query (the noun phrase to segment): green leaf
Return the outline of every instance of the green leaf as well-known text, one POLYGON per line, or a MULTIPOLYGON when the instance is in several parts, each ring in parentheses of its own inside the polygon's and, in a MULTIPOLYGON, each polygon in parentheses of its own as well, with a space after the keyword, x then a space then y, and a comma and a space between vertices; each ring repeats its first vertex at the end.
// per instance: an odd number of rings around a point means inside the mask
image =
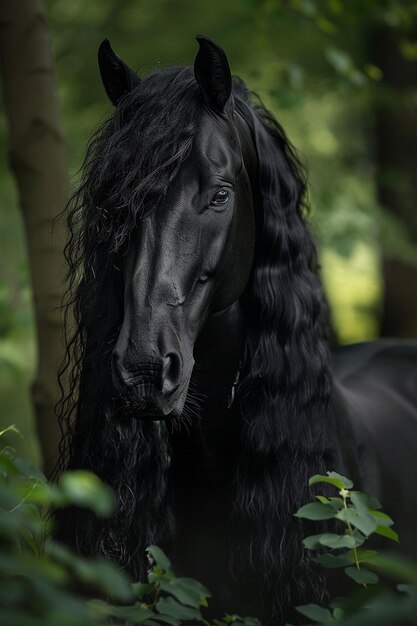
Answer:
POLYGON ((19 506, 21 502, 21 498, 17 496, 17 494, 13 491, 6 485, 0 483, 0 506, 6 510, 9 511, 19 506))
POLYGON ((33 534, 26 528, 22 526, 19 530, 21 535, 26 543, 37 556, 39 553, 39 547, 35 541, 33 534))
POLYGON ((403 583, 397 585, 397 590, 401 592, 401 593, 405 593, 413 597, 417 597, 417 587, 416 585, 408 584, 403 584, 403 583))
POLYGON ((387 527, 391 526, 395 523, 394 522, 391 517, 381 511, 375 510, 369 510, 369 514, 374 518, 378 526, 387 526, 387 527))
POLYGON ((336 516, 336 511, 329 505, 318 502, 314 502, 305 505, 298 510, 294 515, 299 518, 307 519, 312 520, 325 520, 330 519, 336 516))
POLYGON ((350 555, 341 555, 323 554, 318 556, 318 557, 314 559, 318 564, 326 568, 339 568, 348 566, 352 564, 353 560, 350 555))
POLYGON ((24 459, 20 458, 15 458, 14 463, 18 470, 21 475, 38 481, 46 484, 47 480, 44 474, 37 468, 32 465, 24 459))
POLYGON ((147 575, 148 582, 154 585, 160 583, 160 581, 167 577, 167 576, 171 574, 173 575, 172 572, 166 572, 160 567, 156 565, 155 564, 149 572, 148 573, 148 577, 147 575))
POLYGON ((377 526, 375 533, 379 535, 387 538, 399 543, 399 537, 397 533, 391 528, 390 527, 381 525, 382 526, 377 526))
POLYGON ((333 617, 334 617, 336 621, 342 621, 346 616, 345 611, 339 607, 337 607, 332 611, 333 617))
POLYGON ((345 573, 356 582, 359 584, 367 585, 368 584, 375 584, 379 582, 379 577, 374 573, 363 567, 359 568, 353 566, 345 568, 345 573))
MULTIPOLYGON (((375 557, 378 553, 377 551, 368 549, 360 549, 356 550, 356 557, 360 563, 364 562, 368 562, 375 557)), ((354 556, 354 554, 353 551, 349 553, 353 560, 354 556)))
POLYGON ((116 565, 108 561, 103 558, 89 559, 82 558, 62 544, 49 540, 46 545, 46 553, 58 562, 67 565, 76 575, 81 582, 94 585, 105 592, 105 594, 111 598, 123 601, 132 600, 132 596, 131 585, 125 573, 116 567, 116 565))
POLYGON ((339 480, 343 483, 343 488, 347 489, 349 490, 353 488, 353 482, 348 478, 336 472, 330 471, 332 472, 326 472, 329 477, 332 478, 339 480))
POLYGON ((67 499, 59 488, 54 485, 42 482, 32 482, 30 485, 25 487, 24 494, 22 491, 22 497, 31 503, 48 506, 52 505, 55 506, 65 506, 67 503, 67 499))
POLYGON ((322 496, 318 495, 314 497, 323 504, 328 504, 334 508, 336 510, 340 510, 343 506, 343 502, 342 498, 337 497, 333 497, 329 498, 322 496))
POLYGON ((113 606, 101 600, 92 600, 87 603, 90 609, 99 617, 103 616, 108 617, 115 617, 120 619, 129 620, 129 623, 140 624, 144 623, 146 620, 155 616, 154 612, 147 607, 142 605, 126 606, 113 606))
POLYGON ((367 538, 368 537, 366 537, 356 529, 353 530, 353 535, 352 535, 355 541, 355 547, 358 548, 363 545, 367 538))
POLYGON ((152 545, 146 549, 149 558, 150 557, 157 567, 159 567, 165 571, 170 571, 172 568, 171 563, 168 558, 162 550, 158 546, 152 545))
POLYGON ((57 563, 44 559, 40 559, 35 555, 29 552, 22 554, 9 554, 5 553, 0 555, 0 570, 3 577, 14 576, 21 576, 29 579, 34 584, 38 583, 41 584, 45 583, 45 579, 52 579, 59 584, 64 583, 68 581, 68 574, 66 570, 57 563))
POLYGON ((308 550, 313 550, 322 549, 322 544, 320 544, 319 539, 322 535, 320 534, 316 535, 309 536, 305 538, 304 537, 303 544, 308 550))
POLYGON ((2 430, 0 430, 0 437, 1 437, 8 433, 12 433, 16 434, 21 438, 23 438, 18 428, 13 424, 2 430))
POLYGON ((202 605, 201 599, 209 598, 211 595, 207 588, 197 581, 190 578, 173 578, 169 580, 162 580, 160 583, 161 590, 174 596, 177 600, 183 604, 197 608, 202 605))
POLYGON ((114 510, 115 504, 115 497, 111 489, 106 485, 93 473, 83 470, 75 470, 77 471, 66 472, 62 475, 59 481, 59 485, 64 495, 70 504, 90 509, 99 516, 104 517, 109 517, 114 510))
POLYGON ((156 605, 156 608, 159 613, 182 620, 201 620, 201 614, 199 609, 184 606, 179 603, 174 599, 170 597, 164 598, 160 598, 156 605))
POLYGON ((317 622, 330 622, 334 621, 333 617, 329 609, 321 607, 315 604, 309 604, 295 607, 297 611, 306 617, 313 620, 317 622))
MULTIPOLYGON (((73 624, 80 620, 83 623, 90 622, 85 603, 78 597, 63 590, 54 584, 40 577, 34 579, 30 579, 35 591, 33 601, 36 607, 36 600, 43 598, 43 603, 47 603, 52 619, 46 623, 51 626, 55 620, 53 620, 54 614, 58 613, 62 615, 69 615, 73 624)), ((44 621, 42 619, 42 626, 46 626, 44 621)))
POLYGON ((147 583, 143 583, 137 582, 139 583, 135 583, 131 584, 132 593, 139 599, 143 599, 146 596, 153 592, 155 588, 152 584, 147 583))
POLYGON ((322 536, 320 543, 324 546, 333 549, 351 548, 356 547, 356 542, 355 538, 351 535, 346 534, 342 535, 327 533, 322 536))
POLYGON ((344 488, 346 489, 350 489, 354 486, 351 480, 335 472, 327 472, 327 476, 321 475, 315 475, 309 479, 309 485, 311 486, 320 483, 325 483, 330 484, 340 489, 344 488))
POLYGON ((6 477, 10 475, 15 475, 19 472, 16 466, 12 460, 5 454, 0 454, 0 470, 2 475, 6 477))
POLYGON ((165 623, 170 625, 171 626, 181 626, 181 620, 178 619, 171 616, 164 615, 158 614, 154 614, 154 619, 150 620, 146 620, 146 626, 160 626, 160 622, 165 623))
POLYGON ((341 510, 343 507, 343 502, 342 498, 336 497, 333 497, 329 498, 329 505, 331 506, 336 510, 341 510))
POLYGON ((351 501, 359 513, 368 513, 372 509, 380 509, 381 505, 377 499, 373 497, 358 491, 351 491, 349 495, 351 501))
POLYGON ((342 535, 333 533, 322 533, 305 539, 303 543, 309 549, 319 549, 323 547, 327 547, 333 549, 349 548, 350 549, 358 546, 359 545, 356 539, 351 535, 346 534, 342 535), (314 543, 314 547, 309 547, 313 545, 314 543))
POLYGON ((111 598, 122 601, 132 600, 131 586, 126 574, 112 563, 101 558, 91 561, 92 570, 95 575, 96 583, 111 598))
POLYGON ((417 584, 417 565, 415 561, 403 555, 390 553, 377 553, 367 560, 367 564, 378 571, 390 577, 395 580, 401 580, 407 583, 413 583, 417 584))
POLYGON ((343 509, 337 513, 337 518, 342 521, 349 523, 356 528, 363 534, 367 536, 371 534, 376 530, 377 524, 373 516, 366 514, 360 514, 354 509, 349 508, 347 509, 343 509))

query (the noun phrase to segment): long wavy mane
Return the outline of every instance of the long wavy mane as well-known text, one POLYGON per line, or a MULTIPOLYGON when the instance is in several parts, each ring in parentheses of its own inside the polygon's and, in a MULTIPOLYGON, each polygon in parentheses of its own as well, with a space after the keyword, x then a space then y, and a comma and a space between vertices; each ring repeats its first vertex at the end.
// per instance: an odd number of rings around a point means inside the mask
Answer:
POLYGON ((255 94, 249 92, 241 81, 235 81, 236 106, 250 128, 258 159, 258 176, 254 186, 255 213, 257 221, 257 236, 252 274, 242 301, 246 332, 241 384, 239 392, 243 422, 241 451, 237 480, 237 515, 248 520, 248 543, 253 565, 266 580, 266 588, 275 598, 277 610, 280 604, 295 604, 320 595, 326 585, 318 583, 319 573, 301 544, 307 529, 292 515, 311 498, 307 478, 332 466, 333 450, 329 435, 329 406, 331 385, 322 287, 318 277, 317 253, 313 238, 306 225, 306 178, 303 166, 280 125, 255 94))
MULTIPOLYGON (((170 509, 170 434, 165 423, 135 421, 127 417, 111 382, 110 357, 123 317, 123 288, 120 265, 131 232, 145 213, 156 205, 191 149, 202 107, 191 68, 170 68, 153 73, 121 101, 115 112, 91 141, 83 170, 82 184, 68 206, 69 241, 66 250, 69 269, 67 308, 75 318, 75 332, 68 342, 66 357, 61 370, 61 381, 69 381, 57 410, 63 430, 61 468, 90 468, 115 489, 119 502, 117 516, 105 523, 81 511, 58 516, 59 535, 85 553, 103 553, 129 567, 135 577, 143 577, 146 566, 143 549, 151 543, 165 541, 173 534, 175 522, 170 509)), ((234 81, 233 92, 237 109, 249 125, 258 157, 258 177, 253 186, 257 225, 257 238, 252 275, 242 300, 246 326, 242 379, 238 392, 243 421, 240 460, 236 471, 235 523, 246 523, 247 533, 244 549, 235 553, 249 555, 254 570, 266 580, 278 603, 303 599, 317 588, 317 576, 302 549, 303 526, 292 515, 308 498, 306 483, 309 475, 324 470, 331 451, 326 441, 330 389, 329 362, 322 322, 322 289, 317 275, 316 248, 305 223, 305 179, 303 170, 280 125, 239 79, 234 81)))
POLYGON ((130 234, 144 216, 160 201, 184 160, 190 152, 201 112, 201 103, 196 95, 197 87, 190 68, 166 68, 146 77, 136 89, 127 95, 91 140, 82 171, 82 182, 67 206, 68 243, 65 250, 68 267, 68 290, 65 303, 67 348, 59 376, 62 386, 62 396, 57 412, 63 434, 61 444, 59 473, 64 469, 83 468, 92 470, 114 489, 118 497, 118 513, 109 522, 101 521, 84 511, 57 512, 58 536, 85 554, 102 553, 129 567, 136 579, 143 577, 146 569, 145 548, 151 543, 157 543, 173 531, 168 499, 169 434, 165 423, 137 421, 126 415, 126 408, 113 388, 110 357, 123 319, 123 285, 121 263, 127 248, 130 234))

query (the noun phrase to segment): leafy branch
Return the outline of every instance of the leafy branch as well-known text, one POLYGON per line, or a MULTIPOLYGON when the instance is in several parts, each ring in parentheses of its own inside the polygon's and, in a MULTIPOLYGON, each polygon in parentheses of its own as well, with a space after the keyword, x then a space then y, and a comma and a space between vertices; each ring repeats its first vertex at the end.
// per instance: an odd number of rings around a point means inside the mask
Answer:
POLYGON ((396 614, 415 615, 417 594, 415 585, 397 585, 397 589, 400 593, 396 595, 385 591, 375 570, 393 578, 405 578, 406 582, 417 583, 417 567, 413 562, 396 555, 380 555, 376 550, 364 549, 363 545, 373 535, 378 535, 399 543, 399 536, 392 528, 393 520, 381 510, 381 505, 377 499, 364 493, 353 490, 354 485, 351 480, 335 472, 327 472, 327 475, 316 475, 309 479, 309 485, 328 484, 338 490, 338 494, 331 497, 320 495, 314 496, 316 501, 303 506, 295 513, 296 517, 312 521, 335 520, 336 528, 342 527, 342 532, 327 532, 306 537, 303 542, 306 549, 318 553, 314 561, 325 568, 344 568, 344 573, 364 590, 359 598, 354 594, 352 598, 339 599, 331 603, 329 608, 311 604, 296 607, 298 612, 318 623, 325 624, 336 622, 350 624, 365 624, 369 626, 383 623, 378 612, 380 606, 385 602, 387 607, 395 607, 396 614), (368 585, 378 586, 375 592, 369 592, 368 585), (378 621, 372 622, 372 605, 378 621), (374 604, 367 604, 371 597, 374 604), (380 598, 379 604, 374 598, 380 598), (366 621, 362 620, 366 614, 366 621))

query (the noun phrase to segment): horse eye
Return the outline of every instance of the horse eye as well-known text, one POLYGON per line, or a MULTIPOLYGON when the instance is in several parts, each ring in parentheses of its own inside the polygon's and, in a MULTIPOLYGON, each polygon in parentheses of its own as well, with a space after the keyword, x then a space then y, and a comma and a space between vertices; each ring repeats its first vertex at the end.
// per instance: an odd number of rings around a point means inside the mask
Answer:
POLYGON ((215 206, 219 206, 223 205, 227 203, 230 197, 230 190, 226 188, 220 188, 214 195, 211 201, 211 204, 215 206))

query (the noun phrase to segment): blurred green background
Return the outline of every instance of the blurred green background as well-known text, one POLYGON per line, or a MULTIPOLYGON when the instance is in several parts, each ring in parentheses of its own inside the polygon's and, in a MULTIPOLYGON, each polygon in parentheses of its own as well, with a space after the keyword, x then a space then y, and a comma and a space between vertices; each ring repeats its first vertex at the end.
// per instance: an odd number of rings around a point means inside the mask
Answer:
MULTIPOLYGON (((102 89, 96 62, 98 44, 108 36, 116 53, 142 74, 162 65, 192 64, 196 51, 195 35, 200 32, 211 36, 226 49, 233 73, 241 76, 274 112, 308 165, 312 226, 319 242, 323 277, 331 310, 334 329, 341 343, 373 338, 380 334, 417 335, 417 326, 406 306, 415 299, 417 308, 417 283, 399 278, 393 282, 406 293, 404 307, 386 323, 385 273, 393 260, 416 277, 417 241, 415 190, 417 119, 417 4, 412 2, 340 0, 210 0, 50 0, 46 1, 56 67, 63 126, 69 153, 71 184, 75 186, 88 139, 111 109, 102 89)), ((24 232, 12 176, 7 166, 7 123, 2 115, 0 125, 0 250, 0 396, 2 424, 16 423, 26 437, 27 452, 35 461, 39 459, 28 388, 36 363, 32 298, 24 232)))

